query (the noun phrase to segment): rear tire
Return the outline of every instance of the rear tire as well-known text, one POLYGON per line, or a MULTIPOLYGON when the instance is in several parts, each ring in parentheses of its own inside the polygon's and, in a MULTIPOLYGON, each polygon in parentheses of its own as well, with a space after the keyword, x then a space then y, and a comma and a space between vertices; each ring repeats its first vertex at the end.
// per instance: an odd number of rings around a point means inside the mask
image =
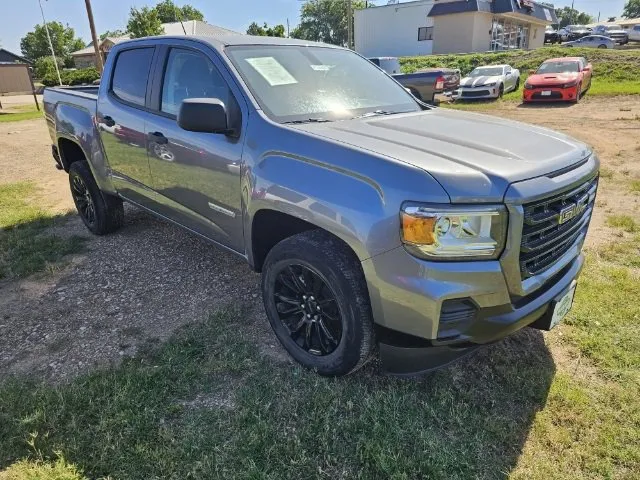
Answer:
POLYGON ((76 161, 69 167, 69 182, 73 200, 80 216, 88 230, 97 235, 101 235, 113 232, 122 225, 124 218, 123 202, 120 198, 103 193, 98 187, 86 161, 76 161))
POLYGON ((514 91, 518 91, 520 87, 520 79, 518 76, 516 83, 514 90, 514 91))
POLYGON ((597 47, 600 49, 604 48, 604 49, 608 48, 607 45, 603 44, 597 47))
POLYGON ((321 230, 311 230, 290 237, 277 244, 268 254, 263 267, 262 282, 263 300, 268 319, 279 341, 291 356, 303 366, 326 376, 341 376, 352 372, 362 366, 371 356, 374 344, 373 321, 366 283, 360 263, 351 250, 338 239, 321 230))

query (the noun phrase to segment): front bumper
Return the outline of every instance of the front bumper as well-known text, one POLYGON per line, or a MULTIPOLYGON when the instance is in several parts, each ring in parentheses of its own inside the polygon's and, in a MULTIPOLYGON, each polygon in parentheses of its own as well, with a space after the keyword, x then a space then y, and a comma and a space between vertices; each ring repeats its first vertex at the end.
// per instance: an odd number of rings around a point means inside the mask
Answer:
POLYGON ((499 95, 499 85, 490 86, 474 87, 460 87, 456 93, 456 99, 462 100, 485 99, 496 99, 499 95))
POLYGON ((575 101, 578 95, 578 86, 565 88, 549 87, 539 87, 532 89, 523 89, 523 102, 542 102, 565 101, 575 101), (543 92, 552 92, 548 95, 544 95, 543 92))
POLYGON ((521 275, 520 255, 525 211, 525 206, 571 191, 594 177, 599 169, 599 162, 595 155, 591 155, 572 170, 548 177, 540 177, 512 184, 505 194, 505 202, 509 211, 509 227, 505 249, 499 260, 481 261, 437 262, 415 258, 401 246, 362 262, 377 330, 381 358, 384 368, 391 373, 402 375, 414 374, 440 367, 460 358, 481 346, 497 341, 518 330, 530 325, 539 326, 538 320, 550 313, 552 305, 577 279, 584 265, 584 256, 581 252, 585 235, 578 236, 550 266, 532 276, 521 275))

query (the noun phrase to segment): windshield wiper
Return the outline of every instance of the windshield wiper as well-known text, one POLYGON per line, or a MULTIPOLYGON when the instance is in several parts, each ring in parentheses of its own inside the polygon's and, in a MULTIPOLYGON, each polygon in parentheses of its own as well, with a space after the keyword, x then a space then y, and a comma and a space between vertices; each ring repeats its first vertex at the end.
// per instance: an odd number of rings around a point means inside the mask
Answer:
POLYGON ((321 123, 330 122, 330 120, 322 118, 306 118, 308 119, 294 120, 282 122, 284 124, 296 124, 315 123, 321 123))
POLYGON ((383 110, 374 110, 376 111, 369 112, 353 117, 354 119, 370 117, 374 116, 389 115, 401 113, 406 113, 404 112, 389 111, 383 110))

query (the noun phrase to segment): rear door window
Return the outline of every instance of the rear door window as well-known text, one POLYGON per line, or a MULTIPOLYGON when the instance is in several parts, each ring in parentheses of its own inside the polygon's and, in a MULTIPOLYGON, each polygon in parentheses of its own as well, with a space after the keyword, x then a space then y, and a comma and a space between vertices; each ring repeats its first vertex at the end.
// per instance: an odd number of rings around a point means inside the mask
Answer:
POLYGON ((112 92, 121 100, 137 105, 144 106, 146 91, 154 49, 153 47, 125 50, 119 53, 115 63, 111 87, 112 92))

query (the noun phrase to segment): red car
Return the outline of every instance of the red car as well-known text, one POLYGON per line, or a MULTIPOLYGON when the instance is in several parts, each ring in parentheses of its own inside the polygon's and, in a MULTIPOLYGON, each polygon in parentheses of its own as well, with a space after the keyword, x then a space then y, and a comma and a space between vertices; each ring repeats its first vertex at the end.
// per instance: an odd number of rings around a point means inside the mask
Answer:
POLYGON ((577 103, 585 92, 590 88, 592 77, 592 66, 584 57, 567 57, 546 60, 535 72, 532 71, 524 86, 523 93, 523 103, 542 101, 568 101, 577 103))

